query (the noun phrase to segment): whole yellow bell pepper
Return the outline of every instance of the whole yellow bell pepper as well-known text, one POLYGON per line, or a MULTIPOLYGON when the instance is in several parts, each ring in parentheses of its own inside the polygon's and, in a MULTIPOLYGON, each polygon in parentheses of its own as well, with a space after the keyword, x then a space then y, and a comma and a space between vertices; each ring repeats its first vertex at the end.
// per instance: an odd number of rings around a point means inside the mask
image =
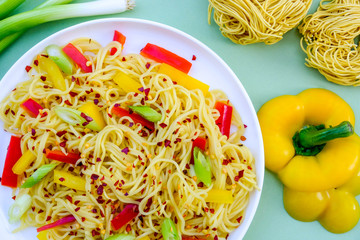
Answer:
POLYGON ((279 96, 265 103, 259 110, 258 115, 263 137, 265 153, 265 164, 267 169, 275 173, 284 184, 284 206, 288 213, 297 220, 304 221, 312 221, 317 220, 329 231, 339 233, 348 231, 356 225, 360 217, 359 206, 354 196, 360 193, 360 159, 360 139, 353 131, 353 127, 355 120, 354 114, 350 106, 336 94, 328 90, 322 89, 308 89, 295 96, 291 95, 279 96))

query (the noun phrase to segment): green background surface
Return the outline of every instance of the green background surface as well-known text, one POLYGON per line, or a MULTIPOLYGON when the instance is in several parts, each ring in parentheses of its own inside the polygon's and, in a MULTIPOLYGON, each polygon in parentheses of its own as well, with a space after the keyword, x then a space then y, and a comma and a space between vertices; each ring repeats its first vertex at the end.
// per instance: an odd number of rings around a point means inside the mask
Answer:
MULTIPOLYGON (((308 88, 320 87, 334 91, 350 104, 354 111, 358 122, 360 116, 358 88, 342 86, 328 82, 317 70, 309 68, 304 65, 306 56, 300 48, 300 35, 296 28, 284 35, 284 39, 274 45, 256 44, 243 46, 235 44, 223 37, 214 21, 209 26, 207 17, 208 0, 137 0, 137 5, 135 9, 121 14, 106 16, 80 18, 60 21, 44 24, 27 31, 25 35, 9 48, 0 54, 0 77, 1 79, 11 66, 27 51, 41 40, 58 31, 75 24, 94 19, 106 17, 124 17, 146 19, 169 25, 185 32, 201 41, 218 54, 230 67, 238 77, 249 95, 252 101, 256 111, 267 101, 274 97, 285 94, 296 94, 308 88)), ((266 171, 261 201, 254 219, 244 240, 280 240, 284 239, 291 240, 321 240, 325 239, 350 240, 360 239, 360 223, 348 233, 342 234, 333 234, 328 232, 317 222, 303 223, 290 218, 283 207, 282 198, 282 185, 272 173, 266 171)), ((28 0, 16 11, 21 11, 37 5, 43 1, 37 0, 28 0)), ((310 12, 314 12, 321 0, 314 0, 310 12)), ((359 125, 355 127, 356 133, 360 133, 359 125)))

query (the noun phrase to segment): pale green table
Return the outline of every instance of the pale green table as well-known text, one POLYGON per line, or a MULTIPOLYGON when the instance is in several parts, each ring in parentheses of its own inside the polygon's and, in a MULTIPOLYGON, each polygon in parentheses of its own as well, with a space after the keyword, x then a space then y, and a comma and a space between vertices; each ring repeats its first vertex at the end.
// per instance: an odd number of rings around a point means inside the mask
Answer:
MULTIPOLYGON (((327 82, 325 78, 315 70, 304 66, 305 55, 300 48, 300 36, 296 28, 284 35, 284 39, 274 45, 255 44, 246 46, 236 45, 222 36, 214 22, 210 26, 207 21, 207 14, 208 2, 204 0, 137 0, 137 6, 133 11, 111 16, 147 19, 166 24, 188 33, 204 43, 217 53, 232 69, 241 81, 250 97, 257 111, 263 103, 276 96, 286 94, 296 94, 305 89, 316 87, 325 88, 333 91, 346 100, 355 111, 357 121, 359 121, 360 113, 359 105, 360 101, 359 89, 355 87, 346 87, 327 82)), ((318 222, 305 223, 294 220, 288 216, 283 207, 282 200, 282 186, 272 173, 266 171, 263 191, 259 207, 249 230, 244 239, 249 240, 349 240, 360 239, 360 223, 352 231, 339 235, 330 233, 323 229, 318 222)), ((75 24, 100 17, 81 18, 45 24, 28 31, 23 37, 0 55, 0 79, 15 61, 34 45, 44 38, 60 30, 75 24)), ((42 1, 36 0, 27 0, 27 5, 36 5, 42 1)), ((310 13, 315 10, 320 0, 314 0, 310 13)), ((360 133, 360 125, 356 125, 356 132, 360 133)))

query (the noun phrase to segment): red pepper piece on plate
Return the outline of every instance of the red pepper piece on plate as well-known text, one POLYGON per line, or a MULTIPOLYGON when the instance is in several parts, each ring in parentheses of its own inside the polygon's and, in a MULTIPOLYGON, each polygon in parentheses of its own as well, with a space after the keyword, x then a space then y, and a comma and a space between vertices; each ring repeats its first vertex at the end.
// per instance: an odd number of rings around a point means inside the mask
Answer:
MULTIPOLYGON (((126 39, 126 36, 125 36, 121 33, 119 31, 115 30, 114 33, 113 41, 115 41, 119 42, 122 46, 123 47, 125 43, 126 39)), ((117 49, 117 47, 116 49, 115 47, 110 50, 110 55, 114 55, 116 53, 117 49)))
POLYGON ((137 114, 129 111, 120 107, 116 106, 115 105, 112 109, 112 113, 120 117, 122 117, 126 116, 131 118, 135 123, 135 124, 139 123, 140 124, 144 127, 150 130, 151 132, 155 130, 155 126, 154 123, 149 121, 137 114))
POLYGON ((64 217, 52 223, 45 225, 41 227, 37 228, 37 232, 40 232, 49 229, 59 226, 61 226, 76 221, 76 218, 74 216, 70 215, 65 217, 64 217))
POLYGON ((39 103, 34 100, 30 98, 29 98, 20 105, 30 116, 35 118, 43 108, 39 103))
POLYGON ((185 59, 163 48, 153 44, 149 43, 147 43, 147 45, 141 50, 140 54, 153 60, 160 63, 166 63, 170 65, 183 72, 188 73, 192 65, 192 63, 191 63, 185 59))
POLYGON ((228 138, 230 134, 231 121, 232 117, 233 107, 222 102, 216 102, 215 105, 215 109, 217 109, 219 111, 220 115, 218 119, 216 121, 216 125, 218 125, 222 134, 227 136, 228 138))
POLYGON ((114 229, 117 230, 119 229, 126 224, 136 217, 139 213, 138 205, 136 204, 129 204, 125 206, 125 208, 116 216, 111 221, 111 223, 114 229))
POLYGON ((49 159, 55 160, 66 163, 75 164, 76 164, 77 160, 80 159, 80 155, 75 153, 70 153, 64 154, 62 151, 58 150, 52 150, 46 149, 46 157, 49 159))
POLYGON ((21 148, 21 137, 15 136, 11 136, 10 142, 8 148, 7 154, 5 159, 5 163, 4 167, 1 181, 1 185, 13 188, 16 188, 18 183, 18 175, 13 172, 12 169, 15 164, 22 155, 21 148))
POLYGON ((86 73, 92 72, 92 66, 87 64, 88 60, 73 44, 69 43, 63 48, 63 50, 78 66, 86 73))

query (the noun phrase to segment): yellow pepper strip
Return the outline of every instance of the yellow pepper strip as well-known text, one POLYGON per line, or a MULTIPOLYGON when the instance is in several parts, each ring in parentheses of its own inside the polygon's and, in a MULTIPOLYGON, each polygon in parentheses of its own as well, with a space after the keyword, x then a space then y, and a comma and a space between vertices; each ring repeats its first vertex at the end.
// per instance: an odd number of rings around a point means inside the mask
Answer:
POLYGON ((37 236, 38 239, 41 240, 47 240, 47 232, 49 231, 41 231, 37 236))
POLYGON ((104 118, 101 112, 99 107, 92 102, 87 102, 78 108, 78 110, 86 114, 86 115, 90 117, 97 123, 101 130, 102 129, 106 126, 106 124, 104 118))
POLYGON ((40 56, 38 60, 39 66, 40 68, 46 72, 47 72, 49 80, 53 82, 55 88, 56 88, 62 91, 65 91, 66 89, 65 79, 64 78, 61 71, 55 62, 54 62, 49 58, 42 56, 40 56))
POLYGON ((86 182, 84 178, 77 176, 72 175, 72 174, 65 171, 58 170, 54 170, 54 182, 76 190, 85 191, 85 186, 86 182))
POLYGON ((147 236, 143 237, 138 240, 152 240, 147 236))
POLYGON ((205 199, 206 203, 207 202, 219 203, 230 204, 234 202, 234 199, 231 191, 227 190, 215 189, 211 189, 208 193, 207 197, 205 199))
POLYGON ((159 68, 158 73, 164 74, 170 77, 173 82, 174 80, 178 84, 190 90, 195 89, 200 89, 203 93, 205 97, 208 93, 209 87, 210 86, 198 80, 179 70, 165 63, 162 63, 159 68))
POLYGON ((23 174, 28 167, 29 167, 32 162, 36 160, 36 156, 29 150, 27 150, 20 158, 15 164, 12 169, 12 170, 15 174, 19 175, 23 174))
POLYGON ((349 137, 336 139, 329 141, 317 155, 313 156, 295 155, 295 149, 292 137, 305 126, 310 125, 318 125, 323 124, 327 128, 331 126, 335 126, 344 121, 354 124, 354 113, 348 104, 338 96, 329 90, 321 89, 308 89, 295 96, 284 95, 273 99, 264 104, 258 112, 258 116, 263 136, 265 155, 265 164, 268 169, 277 173, 284 185, 294 190, 303 191, 321 191, 336 187, 346 183, 357 170, 359 166, 359 154, 360 146, 357 140, 358 136, 355 134, 349 137))
POLYGON ((139 92, 139 88, 143 87, 142 86, 141 84, 132 78, 127 74, 123 72, 120 71, 115 75, 114 80, 117 84, 125 93, 134 92, 139 92))

